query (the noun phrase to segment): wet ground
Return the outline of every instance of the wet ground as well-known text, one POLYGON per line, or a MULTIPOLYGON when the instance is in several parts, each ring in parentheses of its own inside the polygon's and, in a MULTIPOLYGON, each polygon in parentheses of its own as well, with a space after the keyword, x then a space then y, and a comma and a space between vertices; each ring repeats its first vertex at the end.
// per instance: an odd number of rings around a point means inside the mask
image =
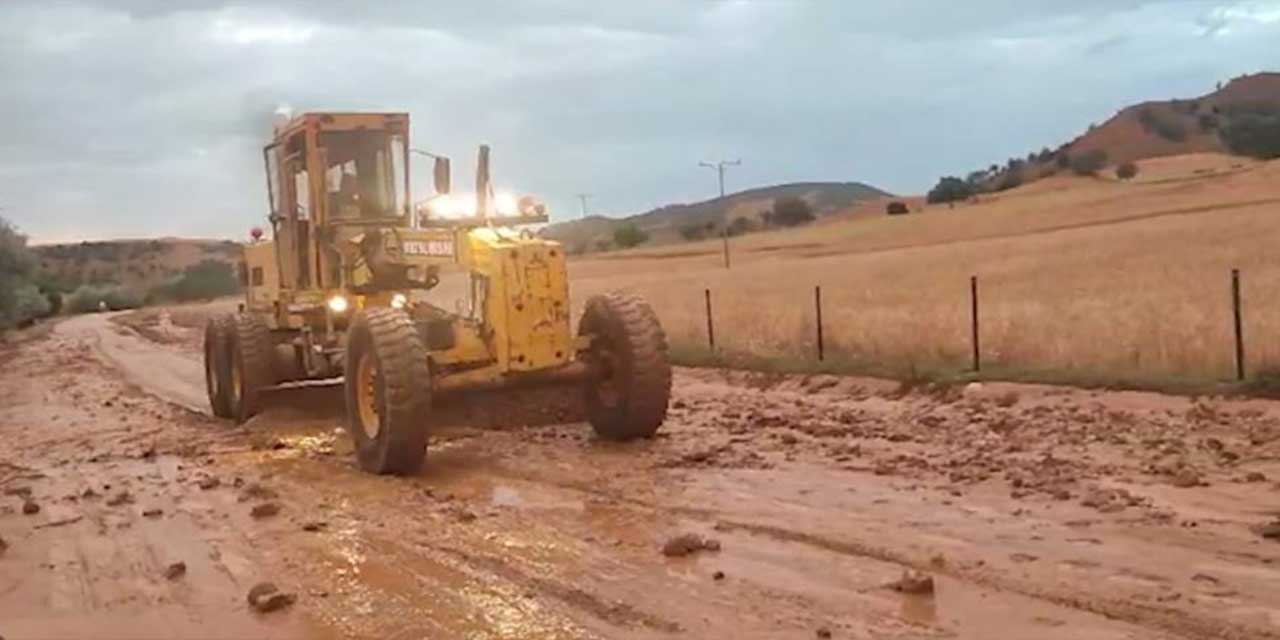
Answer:
POLYGON ((1280 542, 1267 536, 1280 508, 1280 404, 1003 385, 910 390, 881 381, 828 377, 773 377, 709 370, 677 370, 673 411, 657 439, 621 445, 600 441, 581 423, 493 429, 454 424, 433 436, 424 473, 411 478, 371 477, 355 468, 334 387, 283 392, 267 412, 242 427, 206 416, 196 333, 171 324, 142 336, 99 315, 60 323, 50 335, 0 348, 0 633, 5 638, 667 638, 1280 638, 1280 542), (265 580, 296 599, 274 612, 255 611, 245 594, 265 580))

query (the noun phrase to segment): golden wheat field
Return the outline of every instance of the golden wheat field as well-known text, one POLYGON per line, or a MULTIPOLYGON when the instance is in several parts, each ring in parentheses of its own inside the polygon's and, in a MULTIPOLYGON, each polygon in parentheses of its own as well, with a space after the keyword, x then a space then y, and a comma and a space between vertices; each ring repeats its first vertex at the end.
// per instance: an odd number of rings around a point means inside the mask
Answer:
POLYGON ((731 239, 732 269, 724 269, 719 240, 580 258, 570 264, 573 297, 578 306, 591 294, 618 288, 643 294, 651 302, 667 331, 678 361, 708 360, 704 290, 711 289, 718 358, 792 369, 824 369, 897 375, 963 372, 971 363, 969 277, 978 276, 983 367, 994 376, 1064 381, 1127 382, 1138 384, 1205 383, 1235 376, 1230 270, 1241 269, 1247 366, 1252 376, 1280 365, 1280 162, 1259 163, 1203 154, 1146 161, 1141 178, 1130 183, 1100 178, 1056 177, 957 207, 929 206, 919 213, 893 217, 854 212, 825 224, 731 239), (816 365, 814 286, 821 286, 827 363, 816 365))

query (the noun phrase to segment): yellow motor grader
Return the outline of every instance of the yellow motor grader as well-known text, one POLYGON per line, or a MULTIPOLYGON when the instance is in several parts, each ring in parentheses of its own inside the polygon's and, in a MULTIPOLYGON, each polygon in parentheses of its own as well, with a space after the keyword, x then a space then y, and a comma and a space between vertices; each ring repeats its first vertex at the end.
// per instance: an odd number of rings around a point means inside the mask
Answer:
POLYGON ((495 193, 490 180, 488 147, 480 147, 474 194, 452 194, 448 159, 434 158, 434 197, 415 207, 409 200, 409 116, 401 113, 306 113, 276 127, 273 141, 264 148, 271 237, 255 229, 254 240, 245 246, 240 272, 246 293, 240 312, 209 320, 204 335, 206 382, 213 413, 243 422, 262 409, 264 394, 282 384, 343 377, 347 424, 361 468, 374 473, 413 473, 423 465, 434 404, 452 393, 571 383, 582 386, 588 420, 601 437, 622 440, 652 436, 666 417, 671 381, 665 334, 650 307, 637 296, 616 292, 588 299, 576 333, 572 332, 565 255, 561 246, 518 227, 547 221, 544 205, 532 198, 495 193), (433 290, 446 276, 461 276, 466 295, 452 311, 433 303, 433 290))

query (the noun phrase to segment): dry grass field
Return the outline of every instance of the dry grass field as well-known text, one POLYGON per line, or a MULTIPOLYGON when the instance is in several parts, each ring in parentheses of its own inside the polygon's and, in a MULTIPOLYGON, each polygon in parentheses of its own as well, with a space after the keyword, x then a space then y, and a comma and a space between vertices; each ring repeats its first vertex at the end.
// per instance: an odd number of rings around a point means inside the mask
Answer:
POLYGON ((1248 366, 1252 376, 1280 366, 1280 162, 1260 163, 1207 153, 1142 162, 1143 175, 1129 184, 1102 178, 1054 177, 957 207, 935 206, 898 218, 850 211, 846 221, 732 239, 732 269, 724 269, 718 240, 578 259, 570 264, 575 304, 594 293, 618 288, 640 292, 651 301, 667 330, 678 359, 687 362, 718 360, 789 370, 823 369, 893 375, 953 375, 969 367, 969 276, 979 276, 984 370, 994 377, 1163 387, 1198 386, 1231 379, 1234 372, 1230 269, 1242 270, 1248 366), (814 285, 823 287, 827 363, 815 363, 814 285), (718 354, 707 351, 703 290, 712 289, 718 354))

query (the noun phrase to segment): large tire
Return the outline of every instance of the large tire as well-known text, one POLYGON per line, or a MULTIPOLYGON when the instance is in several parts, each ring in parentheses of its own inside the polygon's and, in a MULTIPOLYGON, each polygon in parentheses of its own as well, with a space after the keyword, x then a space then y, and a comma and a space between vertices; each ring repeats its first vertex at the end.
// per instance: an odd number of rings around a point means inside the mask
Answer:
POLYGON ((650 306, 640 296, 615 292, 589 298, 579 325, 579 334, 592 336, 591 346, 583 355, 591 364, 594 374, 586 381, 585 398, 588 420, 600 437, 615 440, 626 440, 651 437, 664 421, 669 404, 672 376, 665 333, 650 306))
POLYGON ((206 387, 211 409, 215 416, 221 418, 229 418, 233 417, 231 405, 231 341, 234 328, 234 315, 227 314, 211 318, 206 324, 204 336, 204 356, 206 387))
POLYGON ((255 315, 242 313, 235 316, 231 336, 230 403, 230 415, 239 423, 245 423, 262 409, 265 390, 276 383, 273 359, 273 345, 269 328, 255 315))
POLYGON ((354 442, 357 460, 362 469, 376 474, 414 474, 421 468, 425 460, 428 435, 427 421, 431 407, 431 376, 427 352, 415 324, 407 313, 395 308, 366 309, 355 317, 348 331, 344 390, 347 410, 347 428, 354 442))

